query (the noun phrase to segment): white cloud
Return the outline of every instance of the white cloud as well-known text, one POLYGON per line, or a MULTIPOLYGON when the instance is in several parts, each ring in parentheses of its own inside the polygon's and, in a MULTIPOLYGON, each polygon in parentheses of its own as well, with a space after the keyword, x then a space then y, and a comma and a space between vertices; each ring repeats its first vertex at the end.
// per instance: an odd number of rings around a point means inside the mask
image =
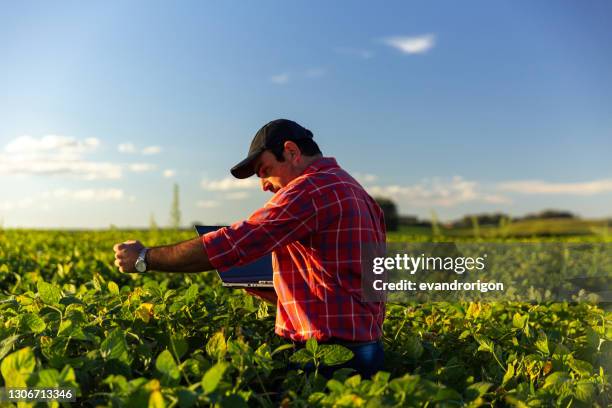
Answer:
POLYGON ((317 78, 321 77, 325 75, 327 71, 323 68, 317 67, 313 68, 311 68, 307 70, 306 69, 305 76, 308 78, 317 78))
POLYGON ((167 169, 163 171, 163 177, 166 178, 171 178, 175 176, 176 175, 176 171, 173 169, 167 169))
POLYGON ((44 153, 60 154, 64 156, 69 156, 81 154, 95 149, 100 143, 98 139, 94 138, 87 138, 83 140, 79 140, 70 137, 55 135, 46 135, 39 139, 25 135, 17 138, 5 146, 5 152, 12 154, 23 155, 30 155, 44 153))
POLYGON ((113 163, 89 161, 84 156, 88 153, 95 151, 100 144, 99 140, 94 138, 88 138, 81 140, 70 137, 50 135, 39 138, 34 138, 30 136, 22 136, 8 143, 0 154, 0 174, 11 175, 66 175, 87 180, 102 179, 117 179, 122 177, 121 165, 113 163))
POLYGON ((143 149, 142 152, 143 155, 150 155, 159 154, 162 150, 163 149, 159 146, 148 146, 143 149))
POLYGON ((425 180, 417 184, 406 186, 394 185, 365 187, 372 196, 384 196, 404 202, 408 205, 413 206, 426 207, 435 206, 450 207, 469 202, 483 202, 491 204, 506 204, 510 202, 507 198, 499 195, 489 194, 482 191, 478 182, 466 180, 458 176, 454 176, 451 180, 447 181, 439 179, 425 180))
POLYGON ((374 56, 374 52, 364 49, 355 48, 347 47, 340 47, 335 49, 336 52, 342 54, 358 57, 364 59, 369 59, 373 57, 374 56))
POLYGON ((118 151, 121 153, 134 153, 136 152, 136 148, 135 145, 129 142, 125 142, 127 143, 122 143, 118 145, 118 151))
POLYGON ((23 209, 32 207, 34 203, 34 198, 27 197, 16 201, 4 201, 0 202, 0 211, 7 212, 17 209, 23 209))
POLYGON ((612 192, 612 179, 601 179, 592 181, 568 183, 554 183, 537 180, 511 181, 497 184, 499 190, 525 194, 555 194, 578 195, 582 196, 598 194, 608 192, 612 192))
POLYGON ((281 85, 287 84, 289 81, 290 77, 288 73, 282 73, 274 75, 270 78, 270 81, 276 84, 281 85))
MULTIPOLYGON (((133 143, 129 142, 125 142, 118 145, 118 151, 121 153, 137 153, 137 147, 133 143)), ((152 146, 148 146, 142 149, 141 154, 144 155, 150 155, 159 154, 163 149, 159 146, 154 145, 152 146)))
POLYGON ((220 204, 216 201, 212 200, 202 200, 197 202, 197 206, 200 208, 212 208, 220 206, 218 205, 220 204))
POLYGON ((235 192, 229 193, 225 195, 225 199, 230 200, 243 200, 249 197, 250 195, 248 192, 244 191, 239 191, 235 192))
POLYGON ((242 190, 258 188, 259 187, 259 183, 258 179, 253 177, 245 179, 236 179, 232 177, 228 176, 220 180, 207 180, 205 179, 201 181, 201 186, 204 190, 211 191, 221 191, 242 190))
POLYGON ((354 178, 361 184, 365 185, 373 182, 379 179, 376 175, 375 175, 367 173, 353 173, 354 178))
POLYGON ((151 171, 156 169, 156 165, 148 163, 134 163, 128 165, 129 170, 133 172, 144 172, 151 171))
POLYGON ((67 175, 87 180, 104 179, 117 179, 121 178, 122 174, 120 165, 109 163, 78 161, 66 161, 49 159, 39 160, 34 159, 30 160, 16 160, 8 158, 0 158, 3 161, 0 164, 0 174, 17 175, 67 175))
POLYGON ((114 188, 110 188, 108 189, 81 189, 77 190, 63 189, 58 189, 43 193, 42 197, 46 199, 50 198, 75 201, 115 201, 122 200, 124 196, 123 190, 114 188))
POLYGON ((38 208, 42 210, 48 210, 51 208, 49 204, 49 200, 88 202, 113 201, 119 201, 124 198, 124 194, 123 190, 114 188, 102 189, 80 189, 74 190, 62 188, 40 193, 32 197, 26 197, 16 201, 6 201, 0 202, 0 211, 9 211, 23 209, 38 208))
POLYGON ((391 37, 384 39, 384 43, 395 48, 403 53, 410 54, 418 54, 425 53, 431 49, 435 44, 435 37, 432 33, 427 35, 415 36, 411 37, 403 36, 391 37))

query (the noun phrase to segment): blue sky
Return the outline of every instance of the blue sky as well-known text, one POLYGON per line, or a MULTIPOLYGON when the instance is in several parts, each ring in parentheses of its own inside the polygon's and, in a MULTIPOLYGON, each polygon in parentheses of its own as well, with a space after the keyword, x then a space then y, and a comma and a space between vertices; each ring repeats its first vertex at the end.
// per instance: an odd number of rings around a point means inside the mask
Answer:
POLYGON ((452 219, 467 213, 501 211, 517 215, 549 208, 572 210, 585 217, 612 217, 612 25, 612 5, 606 1, 420 2, 363 2, 134 2, 33 2, 5 5, 0 16, 0 217, 4 227, 71 227, 147 226, 152 214, 160 225, 168 224, 173 183, 180 184, 183 222, 233 222, 249 215, 270 196, 258 190, 257 179, 241 184, 229 178, 229 168, 244 157, 255 131, 269 120, 281 117, 293 119, 312 130, 325 155, 333 156, 373 194, 389 196, 397 202, 401 213, 428 217, 433 209, 441 219, 452 219))

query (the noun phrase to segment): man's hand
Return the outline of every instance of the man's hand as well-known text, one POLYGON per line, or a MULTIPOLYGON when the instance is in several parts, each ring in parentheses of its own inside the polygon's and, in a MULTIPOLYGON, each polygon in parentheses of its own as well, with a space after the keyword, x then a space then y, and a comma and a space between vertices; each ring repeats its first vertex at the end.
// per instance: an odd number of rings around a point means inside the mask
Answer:
POLYGON ((245 291, 250 294, 268 302, 273 305, 276 306, 278 298, 274 289, 263 289, 245 288, 245 291))
POLYGON ((114 264, 118 267, 120 272, 125 273, 137 273, 135 266, 136 261, 144 245, 139 241, 132 240, 114 245, 113 249, 115 253, 115 260, 114 264))

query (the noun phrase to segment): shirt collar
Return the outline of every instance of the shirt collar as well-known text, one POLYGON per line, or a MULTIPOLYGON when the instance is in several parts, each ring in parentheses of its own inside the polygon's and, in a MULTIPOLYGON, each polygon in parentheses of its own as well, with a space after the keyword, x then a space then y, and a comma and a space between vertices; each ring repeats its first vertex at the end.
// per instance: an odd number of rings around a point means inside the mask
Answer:
POLYGON ((313 173, 321 170, 330 168, 339 167, 335 158, 331 157, 321 157, 312 163, 303 171, 302 175, 313 173))
POLYGON ((301 180, 303 176, 310 174, 315 173, 321 170, 332 168, 339 168, 339 167, 334 157, 321 157, 312 163, 297 177, 292 180, 284 187, 278 190, 276 193, 277 194, 301 180))

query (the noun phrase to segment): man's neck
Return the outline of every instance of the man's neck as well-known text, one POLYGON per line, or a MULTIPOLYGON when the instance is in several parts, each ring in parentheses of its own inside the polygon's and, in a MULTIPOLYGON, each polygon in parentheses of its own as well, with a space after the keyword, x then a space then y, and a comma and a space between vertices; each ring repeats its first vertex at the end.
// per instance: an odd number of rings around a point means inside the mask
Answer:
POLYGON ((303 173, 311 164, 320 159, 323 157, 322 154, 318 154, 314 156, 303 156, 304 158, 303 164, 300 173, 303 173))

